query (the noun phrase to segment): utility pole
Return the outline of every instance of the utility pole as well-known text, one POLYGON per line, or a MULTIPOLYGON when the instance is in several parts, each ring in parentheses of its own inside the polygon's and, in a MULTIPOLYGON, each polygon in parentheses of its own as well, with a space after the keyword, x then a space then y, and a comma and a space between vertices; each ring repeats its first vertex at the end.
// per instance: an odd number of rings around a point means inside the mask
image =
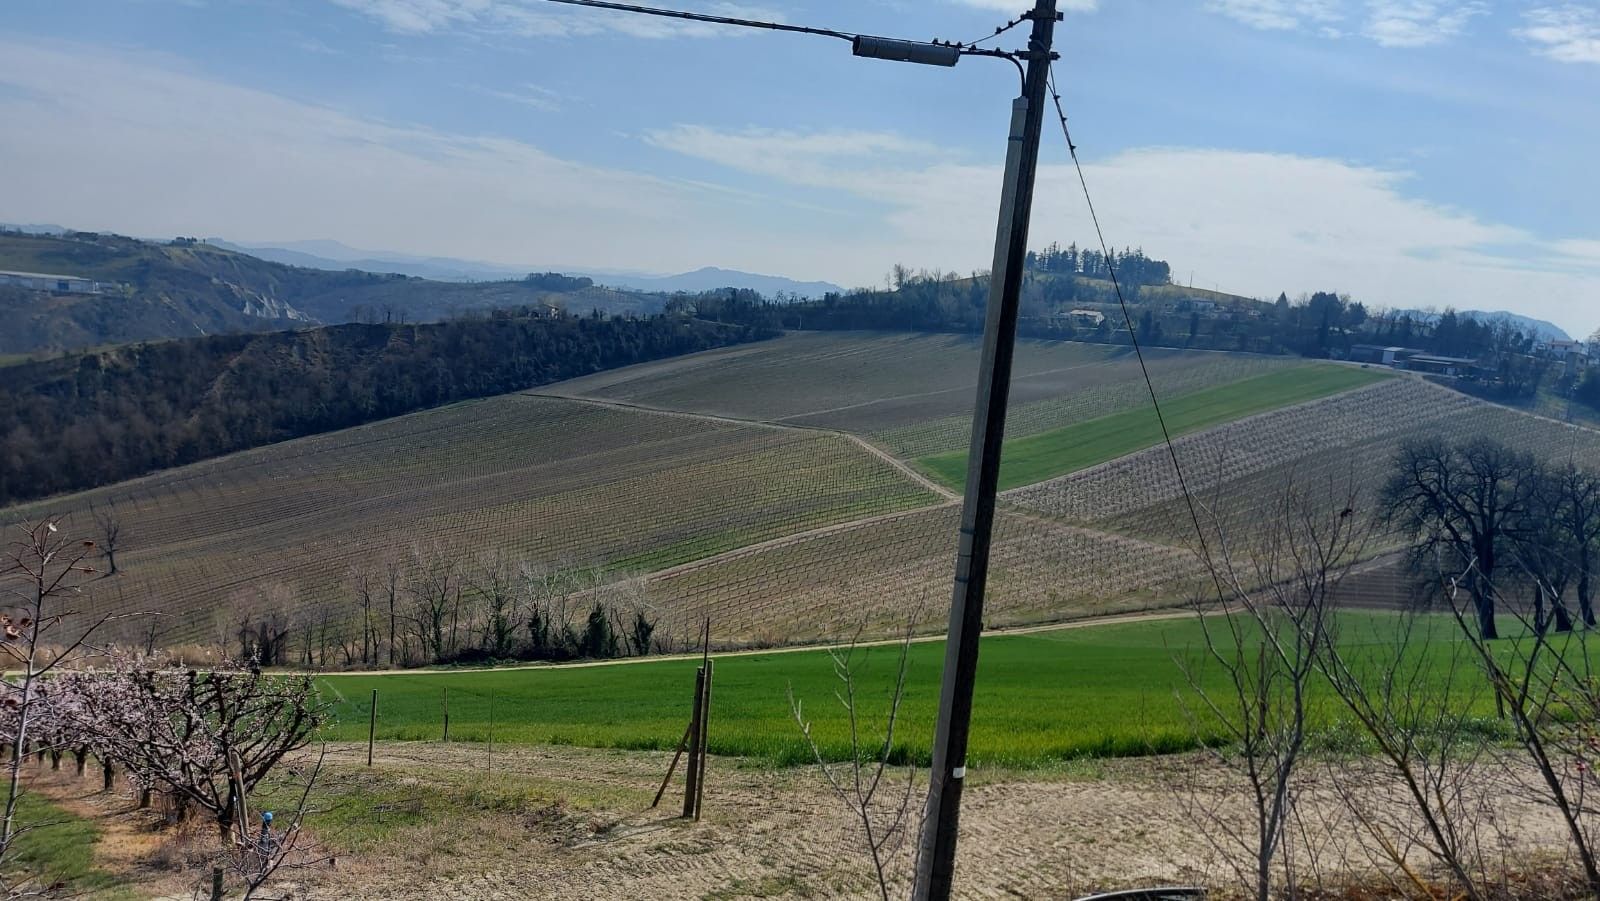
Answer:
POLYGON ((968 464, 952 602, 928 797, 920 839, 913 897, 917 901, 945 901, 951 894, 972 702, 990 554, 1005 419, 1008 403, 1020 300, 1055 25, 1059 19, 1055 0, 1038 0, 1030 15, 1032 27, 1022 96, 1014 101, 968 464))

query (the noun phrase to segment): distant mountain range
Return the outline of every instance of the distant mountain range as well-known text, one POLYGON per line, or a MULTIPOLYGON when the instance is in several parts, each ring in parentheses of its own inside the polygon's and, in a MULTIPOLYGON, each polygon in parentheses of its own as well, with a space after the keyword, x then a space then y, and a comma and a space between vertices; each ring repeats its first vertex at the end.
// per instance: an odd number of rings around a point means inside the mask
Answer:
MULTIPOLYGON (((1571 336, 1561 328, 1550 322, 1507 311, 1487 311, 1468 310, 1456 312, 1460 316, 1483 322, 1505 320, 1509 321, 1526 334, 1530 333, 1546 340, 1571 340, 1571 336)), ((1394 315, 1409 315, 1418 320, 1432 323, 1441 313, 1435 310, 1401 310, 1394 315)))
POLYGON ((588 277, 601 285, 649 292, 698 292, 730 287, 757 291, 767 296, 781 293, 812 297, 845 290, 838 285, 821 281, 800 281, 783 277, 710 267, 675 275, 660 275, 624 270, 581 270, 568 267, 537 265, 517 266, 444 257, 428 257, 354 248, 333 240, 309 240, 269 243, 238 243, 219 238, 208 238, 205 243, 283 264, 329 270, 359 269, 372 272, 392 272, 440 281, 474 281, 516 279, 531 272, 552 271, 575 277, 588 277))

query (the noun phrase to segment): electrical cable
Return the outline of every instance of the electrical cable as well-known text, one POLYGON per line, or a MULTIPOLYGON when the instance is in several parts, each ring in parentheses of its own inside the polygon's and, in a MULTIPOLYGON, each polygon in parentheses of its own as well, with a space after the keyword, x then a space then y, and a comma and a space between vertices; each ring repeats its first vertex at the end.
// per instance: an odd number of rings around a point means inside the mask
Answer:
POLYGON ((979 44, 989 41, 1031 19, 1031 15, 1027 12, 1015 19, 1010 21, 1004 26, 996 27, 993 33, 965 43, 956 45, 959 47, 977 48, 979 44))
MULTIPOLYGON (((543 2, 588 8, 624 12, 705 23, 829 37, 854 42, 859 38, 874 36, 829 29, 768 21, 716 15, 602 0, 543 0, 543 2)), ((1010 60, 1015 63, 1020 53, 933 40, 925 43, 950 47, 967 56, 985 56, 1010 60)), ((989 40, 1021 23, 1020 18, 981 40, 989 40)))
POLYGON ((1216 586, 1219 602, 1225 601, 1225 591, 1211 557, 1211 553, 1194 499, 1174 444, 1121 288, 1111 253, 1105 239, 1070 131, 1060 95, 1055 84, 1052 65, 1047 72, 1048 84, 1068 150, 1077 174, 1090 215, 1115 292, 1158 422, 1165 446, 1171 459, 1207 568, 1216 586))
POLYGON ((611 10, 717 24, 823 36, 852 41, 860 35, 833 30, 765 21, 714 15, 612 2, 605 0, 543 0, 551 3, 611 10))

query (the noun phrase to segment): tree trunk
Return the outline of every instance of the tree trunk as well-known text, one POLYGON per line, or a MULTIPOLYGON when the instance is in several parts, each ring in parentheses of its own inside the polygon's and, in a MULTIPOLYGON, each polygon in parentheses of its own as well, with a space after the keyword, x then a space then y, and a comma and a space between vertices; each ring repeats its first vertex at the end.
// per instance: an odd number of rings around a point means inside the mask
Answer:
POLYGON ((1479 596, 1476 601, 1476 609, 1481 638, 1486 641, 1491 641, 1499 638, 1495 618, 1494 603, 1491 598, 1479 596))
POLYGON ((80 778, 85 776, 88 754, 88 750, 83 748, 73 750, 75 762, 76 775, 80 778))
POLYGON ((108 759, 102 759, 101 762, 103 782, 103 791, 108 792, 112 791, 114 786, 114 768, 112 762, 108 759))
POLYGON ((1586 627, 1593 628, 1596 624, 1592 601, 1592 587, 1589 563, 1585 560, 1581 565, 1577 588, 1578 603, 1581 617, 1586 627))
POLYGON ((1570 612, 1560 598, 1554 598, 1552 602, 1552 611, 1554 619, 1554 627, 1556 632, 1572 632, 1574 625, 1573 620, 1570 612))

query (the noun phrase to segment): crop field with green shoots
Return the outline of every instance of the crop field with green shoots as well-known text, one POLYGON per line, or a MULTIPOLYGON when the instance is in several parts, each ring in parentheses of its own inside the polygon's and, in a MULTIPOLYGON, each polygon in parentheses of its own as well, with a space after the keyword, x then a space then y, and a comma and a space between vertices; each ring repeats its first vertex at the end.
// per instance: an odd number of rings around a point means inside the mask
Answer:
MULTIPOLYGON (((1217 729, 1191 714, 1197 709, 1179 661, 1199 667, 1202 683, 1220 691, 1219 673, 1204 668, 1202 633, 1195 618, 1183 618, 987 637, 982 642, 971 739, 971 760, 975 766, 1034 767, 1065 759, 1182 751, 1218 739, 1217 729)), ((492 696, 495 742, 664 750, 675 748, 688 719, 697 660, 669 660, 621 665, 398 675, 326 677, 321 682, 338 715, 330 737, 346 741, 366 740, 371 689, 379 690, 379 740, 439 741, 444 690, 448 687, 452 740, 488 742, 492 696)), ((810 760, 790 712, 789 695, 799 700, 825 752, 836 759, 848 755, 847 718, 834 693, 840 687, 826 651, 724 656, 716 661, 710 747, 714 754, 744 756, 782 765, 810 760)), ((897 759, 927 764, 944 644, 934 640, 911 645, 906 694, 894 750, 897 759)), ((866 729, 880 728, 898 663, 898 644, 856 649, 858 691, 866 729)), ((1340 618, 1341 645, 1356 658, 1367 648, 1387 654, 1399 617, 1388 613, 1346 613, 1340 618)), ((1416 638, 1427 639, 1428 684, 1443 687, 1452 653, 1469 653, 1457 637, 1455 622, 1442 614, 1422 617, 1416 638)), ((1324 744, 1346 740, 1341 708, 1324 686, 1317 687, 1313 729, 1324 744)), ((1468 691, 1474 710, 1493 715, 1492 698, 1468 691)), ((1478 679, 1475 669, 1461 657, 1457 679, 1478 679)))

